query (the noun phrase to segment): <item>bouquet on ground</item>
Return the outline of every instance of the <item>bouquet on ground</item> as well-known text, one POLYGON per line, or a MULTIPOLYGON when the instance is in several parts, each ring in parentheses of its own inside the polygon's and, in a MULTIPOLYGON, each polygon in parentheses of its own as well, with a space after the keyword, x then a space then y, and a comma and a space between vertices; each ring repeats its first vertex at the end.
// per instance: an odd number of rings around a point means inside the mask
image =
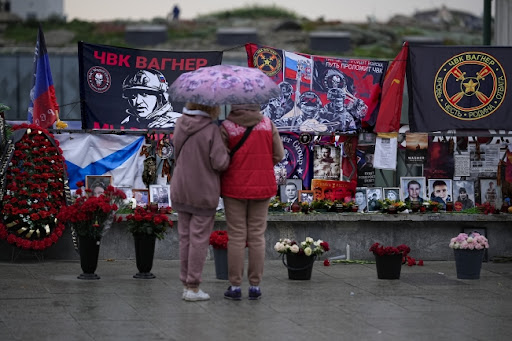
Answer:
POLYGON ((469 234, 464 233, 460 233, 457 237, 452 238, 449 244, 450 248, 457 249, 480 250, 489 248, 488 239, 484 236, 475 231, 469 234))
POLYGON ((123 191, 112 186, 108 186, 104 192, 98 196, 93 196, 90 189, 82 190, 83 182, 79 181, 77 184, 76 196, 73 203, 68 206, 64 206, 60 211, 57 217, 62 223, 69 223, 79 236, 91 237, 97 239, 101 238, 103 232, 107 224, 112 223, 116 210, 126 197, 123 191))
POLYGON ((227 249, 228 239, 228 235, 226 230, 214 230, 216 231, 212 231, 212 232, 209 239, 209 245, 212 245, 213 248, 218 249, 227 249))
POLYGON ((164 239, 164 235, 169 227, 173 227, 173 222, 168 218, 166 214, 151 211, 142 206, 138 206, 134 208, 134 213, 126 216, 128 227, 128 232, 135 234, 140 234, 153 235, 160 240, 164 239))
POLYGON ((303 254, 307 256, 316 256, 321 255, 325 252, 329 251, 329 244, 321 239, 315 240, 310 237, 306 237, 305 241, 299 243, 293 240, 287 238, 281 239, 275 244, 274 249, 278 252, 284 254, 292 253, 297 254, 303 254))

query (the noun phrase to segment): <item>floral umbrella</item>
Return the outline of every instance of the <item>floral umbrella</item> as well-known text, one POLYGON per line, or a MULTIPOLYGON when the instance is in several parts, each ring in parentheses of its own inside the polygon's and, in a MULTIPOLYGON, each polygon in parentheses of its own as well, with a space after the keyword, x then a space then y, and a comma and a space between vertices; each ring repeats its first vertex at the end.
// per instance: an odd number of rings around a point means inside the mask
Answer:
POLYGON ((274 81, 257 68, 253 68, 229 65, 217 65, 209 67, 203 67, 193 71, 181 74, 174 82, 169 89, 170 96, 173 101, 182 102, 190 102, 212 106, 224 104, 261 104, 266 102, 271 98, 278 97, 280 93, 279 88, 274 81))

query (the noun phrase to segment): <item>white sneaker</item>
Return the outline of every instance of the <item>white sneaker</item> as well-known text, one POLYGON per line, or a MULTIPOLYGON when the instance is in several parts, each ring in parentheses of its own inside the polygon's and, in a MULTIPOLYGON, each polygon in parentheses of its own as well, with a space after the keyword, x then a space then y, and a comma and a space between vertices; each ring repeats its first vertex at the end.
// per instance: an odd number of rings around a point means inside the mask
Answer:
POLYGON ((182 299, 185 299, 186 294, 188 290, 189 289, 185 288, 184 287, 182 295, 182 299))
POLYGON ((187 291, 184 295, 183 299, 186 301, 203 301, 211 299, 209 298, 211 297, 200 289, 199 290, 198 292, 194 292, 193 290, 187 290, 187 291))

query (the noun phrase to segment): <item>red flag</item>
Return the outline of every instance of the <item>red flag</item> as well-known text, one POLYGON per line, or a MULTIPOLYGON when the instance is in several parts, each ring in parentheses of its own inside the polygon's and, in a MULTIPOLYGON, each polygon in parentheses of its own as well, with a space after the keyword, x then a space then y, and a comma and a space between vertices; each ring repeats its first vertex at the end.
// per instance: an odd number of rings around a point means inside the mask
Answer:
POLYGON ((28 121, 37 125, 43 128, 50 128, 57 119, 59 107, 57 103, 47 50, 44 35, 40 25, 39 28, 38 37, 35 50, 34 63, 34 72, 33 85, 30 92, 30 102, 28 110, 28 121))
POLYGON ((377 132, 398 132, 400 126, 400 122, 404 85, 408 52, 408 42, 405 42, 401 50, 390 65, 386 73, 383 84, 380 107, 374 131, 377 132))

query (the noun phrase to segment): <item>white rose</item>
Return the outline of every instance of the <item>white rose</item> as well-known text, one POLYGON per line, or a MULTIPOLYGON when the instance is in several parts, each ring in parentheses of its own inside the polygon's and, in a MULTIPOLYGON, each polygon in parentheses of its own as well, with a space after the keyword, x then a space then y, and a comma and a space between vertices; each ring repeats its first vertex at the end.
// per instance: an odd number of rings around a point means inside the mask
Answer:
POLYGON ((312 249, 309 247, 308 247, 304 249, 304 252, 306 256, 310 256, 312 253, 312 249))
POLYGON ((295 244, 290 247, 290 251, 293 253, 298 253, 300 249, 298 245, 295 244))
POLYGON ((311 237, 307 237, 305 241, 308 243, 311 243, 315 241, 311 238, 311 237))

